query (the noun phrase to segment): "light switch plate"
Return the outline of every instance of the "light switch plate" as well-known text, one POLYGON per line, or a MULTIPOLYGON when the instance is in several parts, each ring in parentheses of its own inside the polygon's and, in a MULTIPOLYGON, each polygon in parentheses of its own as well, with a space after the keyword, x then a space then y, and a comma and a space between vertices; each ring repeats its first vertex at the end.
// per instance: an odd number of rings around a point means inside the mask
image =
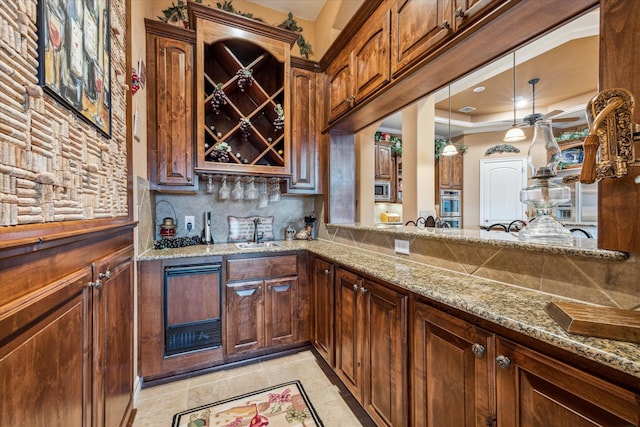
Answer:
POLYGON ((408 240, 396 239, 395 240, 395 251, 396 253, 409 255, 410 254, 410 250, 409 249, 410 243, 408 240))

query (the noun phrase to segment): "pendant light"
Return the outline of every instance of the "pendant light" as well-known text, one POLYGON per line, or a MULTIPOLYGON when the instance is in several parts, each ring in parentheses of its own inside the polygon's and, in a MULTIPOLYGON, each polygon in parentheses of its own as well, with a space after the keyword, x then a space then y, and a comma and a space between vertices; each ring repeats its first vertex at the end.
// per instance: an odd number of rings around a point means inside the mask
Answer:
POLYGON ((515 50, 513 53, 513 123, 512 127, 508 130, 503 139, 503 141, 508 142, 517 142, 526 139, 526 137, 522 129, 517 125, 516 120, 516 69, 515 50))
POLYGON ((448 115, 449 113, 448 120, 448 143, 444 148, 441 154, 443 156, 451 156, 455 155, 459 152, 454 145, 451 140, 451 89, 449 84, 448 91, 449 98, 448 103, 448 115))

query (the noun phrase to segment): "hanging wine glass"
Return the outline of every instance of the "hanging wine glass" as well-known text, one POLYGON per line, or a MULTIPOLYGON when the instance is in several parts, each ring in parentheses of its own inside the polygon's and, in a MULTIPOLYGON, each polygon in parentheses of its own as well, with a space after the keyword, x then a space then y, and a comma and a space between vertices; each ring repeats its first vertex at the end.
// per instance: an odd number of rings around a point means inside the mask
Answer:
POLYGON ((245 199, 248 200, 256 200, 258 196, 257 191, 254 184, 255 178, 251 177, 248 182, 247 187, 245 191, 245 199))
POLYGON ((230 191, 226 183, 226 176, 222 176, 222 182, 221 187, 218 194, 220 200, 226 200, 228 199, 230 195, 230 191))
POLYGON ((235 184, 234 188, 231 193, 231 196, 232 200, 240 200, 244 198, 244 190, 242 186, 241 177, 237 176, 235 179, 235 184))

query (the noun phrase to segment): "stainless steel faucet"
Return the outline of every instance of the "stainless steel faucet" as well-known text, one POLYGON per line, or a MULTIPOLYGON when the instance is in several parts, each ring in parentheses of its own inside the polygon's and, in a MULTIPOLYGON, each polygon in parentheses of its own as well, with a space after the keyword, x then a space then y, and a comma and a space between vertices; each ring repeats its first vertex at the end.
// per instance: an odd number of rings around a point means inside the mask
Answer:
POLYGON ((261 222, 259 218, 255 218, 253 221, 254 225, 253 238, 253 242, 258 243, 263 238, 264 234, 264 232, 260 233, 258 231, 258 226, 261 222))

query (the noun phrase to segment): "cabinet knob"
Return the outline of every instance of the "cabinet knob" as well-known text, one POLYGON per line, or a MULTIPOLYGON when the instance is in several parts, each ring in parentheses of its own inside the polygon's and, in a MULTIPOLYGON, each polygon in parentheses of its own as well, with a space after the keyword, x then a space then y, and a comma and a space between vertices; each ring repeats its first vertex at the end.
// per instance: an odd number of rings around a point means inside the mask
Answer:
POLYGON ((297 185, 297 181, 294 179, 292 179, 291 184, 292 185, 294 186, 297 185))
POLYGON ((350 106, 352 106, 354 99, 355 101, 355 96, 353 95, 349 97, 345 100, 345 103, 350 106))
POLYGON ((353 290, 356 291, 358 290, 358 285, 356 284, 353 285, 353 290))
POLYGON ((94 282, 89 282, 87 286, 90 288, 100 289, 102 286, 102 281, 99 279, 94 282))
POLYGON ((270 285, 268 286, 267 287, 267 291, 270 292, 272 291, 272 286, 270 285))
POLYGON ((500 355, 496 357, 496 361, 499 367, 503 369, 505 369, 509 368, 511 361, 509 357, 502 355, 500 355))
POLYGON ((455 16, 458 18, 463 18, 465 15, 465 11, 461 8, 463 7, 458 7, 455 12, 455 16))
POLYGON ((108 268, 104 273, 99 273, 99 278, 102 279, 110 279, 111 277, 111 272, 108 268))
POLYGON ((441 25, 441 28, 444 29, 450 29, 451 27, 448 21, 446 20, 444 20, 441 25))
POLYGON ((325 277, 326 276, 330 274, 330 270, 329 269, 325 269, 323 273, 324 273, 325 277))
POLYGON ((474 343, 472 346, 472 351, 476 356, 480 358, 484 356, 486 349, 483 345, 478 343, 474 343))
POLYGON ((363 287, 360 287, 360 292, 363 294, 367 292, 367 289, 363 287))

